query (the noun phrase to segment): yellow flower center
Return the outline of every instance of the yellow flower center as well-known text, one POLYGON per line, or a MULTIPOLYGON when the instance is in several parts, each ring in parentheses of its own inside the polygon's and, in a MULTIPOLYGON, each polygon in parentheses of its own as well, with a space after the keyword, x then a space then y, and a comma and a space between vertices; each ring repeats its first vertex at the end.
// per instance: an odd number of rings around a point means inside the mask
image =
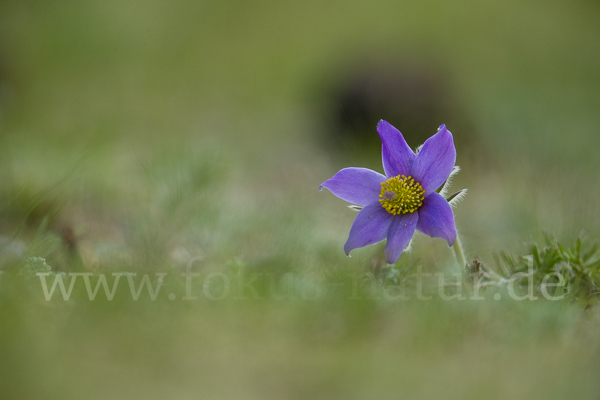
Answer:
POLYGON ((383 207, 390 213, 394 215, 411 213, 417 210, 423 203, 425 192, 421 185, 410 176, 400 175, 392 177, 381 183, 382 187, 379 201, 383 207))

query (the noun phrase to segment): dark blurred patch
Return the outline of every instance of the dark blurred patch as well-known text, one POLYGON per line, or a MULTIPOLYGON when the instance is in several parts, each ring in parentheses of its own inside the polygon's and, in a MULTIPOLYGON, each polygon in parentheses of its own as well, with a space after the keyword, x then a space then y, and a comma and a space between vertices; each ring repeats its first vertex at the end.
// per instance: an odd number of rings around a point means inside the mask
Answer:
POLYGON ((430 63, 412 61, 410 62, 378 65, 374 64, 357 68, 352 73, 339 73, 341 77, 324 95, 323 119, 325 123, 325 131, 322 135, 326 143, 334 152, 371 153, 381 145, 376 130, 377 123, 384 118, 401 131, 410 146, 414 148, 422 143, 436 131, 439 125, 445 123, 454 134, 457 145, 462 145, 474 139, 472 127, 461 107, 445 73, 430 67, 430 63))
POLYGON ((77 252, 78 243, 79 239, 75 232, 74 227, 70 224, 66 224, 60 229, 61 237, 63 243, 69 252, 73 254, 77 252))
POLYGON ((349 140, 359 140, 366 137, 372 136, 372 129, 382 117, 402 130, 407 140, 414 142, 427 137, 427 131, 431 131, 432 125, 443 119, 445 105, 442 84, 436 76, 428 71, 423 70, 391 71, 373 69, 360 72, 350 79, 333 93, 333 116, 336 129, 331 132, 349 140))

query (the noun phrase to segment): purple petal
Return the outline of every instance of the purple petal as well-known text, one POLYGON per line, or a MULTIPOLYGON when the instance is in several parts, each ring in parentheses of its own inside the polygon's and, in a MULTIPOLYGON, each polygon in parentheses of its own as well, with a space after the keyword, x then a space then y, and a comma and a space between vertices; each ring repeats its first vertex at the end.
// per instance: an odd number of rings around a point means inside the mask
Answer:
POLYGON ((394 216, 385 210, 378 201, 363 208, 358 214, 354 222, 350 231, 348 240, 344 246, 344 250, 348 256, 350 251, 357 248, 376 243, 386 238, 389 228, 394 216))
POLYGON ((387 263, 394 264, 399 258, 403 251, 410 241, 415 231, 419 219, 419 215, 416 211, 412 213, 398 215, 394 217, 389 229, 385 251, 387 263))
POLYGON ((377 126, 377 130, 380 136, 382 143, 382 161, 385 174, 389 177, 400 175, 410 175, 415 158, 415 154, 407 144, 399 130, 398 130, 386 121, 381 120, 377 126))
POLYGON ((426 197, 437 190, 447 179, 451 172, 456 162, 456 153, 451 132, 446 129, 445 125, 442 125, 437 133, 425 141, 421 150, 417 155, 412 168, 412 177, 419 182, 425 191, 426 197))
POLYGON ((446 240, 449 246, 453 245, 457 237, 453 212, 449 204, 440 194, 434 192, 424 199, 423 204, 418 211, 419 217, 417 225, 417 229, 422 232, 431 237, 437 237, 446 240))
POLYGON ((364 168, 346 168, 341 170, 331 178, 318 187, 320 191, 324 187, 330 190, 334 195, 343 200, 354 204, 364 206, 378 201, 379 195, 381 192, 381 182, 387 180, 385 176, 374 171, 364 168))

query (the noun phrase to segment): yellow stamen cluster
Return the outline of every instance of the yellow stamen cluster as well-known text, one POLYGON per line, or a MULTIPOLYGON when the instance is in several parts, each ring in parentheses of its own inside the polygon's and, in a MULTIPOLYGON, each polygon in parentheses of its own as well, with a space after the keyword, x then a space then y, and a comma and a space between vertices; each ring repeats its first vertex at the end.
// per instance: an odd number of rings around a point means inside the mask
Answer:
POLYGON ((421 185, 410 176, 400 175, 392 177, 381 183, 382 187, 379 201, 383 207, 390 213, 394 215, 411 213, 417 210, 423 203, 425 192, 421 185))

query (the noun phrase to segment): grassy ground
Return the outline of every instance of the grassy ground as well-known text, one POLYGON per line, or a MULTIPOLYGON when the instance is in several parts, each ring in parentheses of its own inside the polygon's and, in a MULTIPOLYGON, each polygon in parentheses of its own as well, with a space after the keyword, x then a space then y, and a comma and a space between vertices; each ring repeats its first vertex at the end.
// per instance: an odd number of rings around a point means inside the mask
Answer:
MULTIPOLYGON (((584 312, 568 302, 493 300, 490 294, 485 301, 391 301, 364 279, 382 267, 382 245, 356 250, 349 259, 341 251, 354 214, 330 194, 317 192, 318 184, 354 161, 320 145, 319 103, 311 101, 353 61, 419 55, 443 70, 471 124, 448 128, 476 143, 467 152, 458 147, 458 163, 463 169, 454 187, 469 187, 469 195, 455 213, 468 256, 490 261, 495 250, 524 251, 523 242, 549 232, 570 241, 581 231, 600 238, 600 189, 597 157, 600 96, 600 30, 597 25, 600 7, 592 1, 422 2, 288 2, 16 1, 0 4, 0 267, 6 272, 0 276, 0 388, 3 398, 177 398, 237 399, 438 398, 596 398, 600 317, 595 307, 584 312), (113 301, 89 301, 80 277, 70 300, 45 300, 38 278, 23 271, 30 257, 43 257, 54 272, 167 274, 156 301, 145 294, 133 302, 124 276, 113 301), (186 289, 182 272, 194 256, 194 294, 199 300, 182 300, 186 289), (205 294, 223 293, 218 276, 206 283, 208 274, 225 274, 231 285, 225 299, 212 302, 205 294)), ((452 254, 443 242, 421 236, 403 262, 434 272, 454 270, 452 254)), ((362 155, 361 163, 380 170, 378 153, 362 155)), ((432 121, 432 134, 441 121, 432 121)))

